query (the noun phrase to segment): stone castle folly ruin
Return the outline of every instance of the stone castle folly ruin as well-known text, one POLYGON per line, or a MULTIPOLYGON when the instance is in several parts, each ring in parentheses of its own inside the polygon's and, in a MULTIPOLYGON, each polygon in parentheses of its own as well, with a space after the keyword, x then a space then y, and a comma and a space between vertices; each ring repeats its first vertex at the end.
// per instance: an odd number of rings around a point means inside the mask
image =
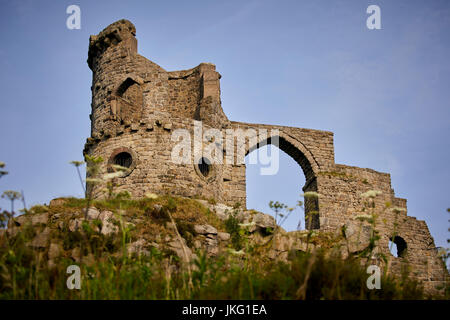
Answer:
MULTIPOLYGON (((201 121, 203 129, 214 128, 224 132, 228 129, 267 131, 267 136, 259 135, 255 141, 245 144, 245 155, 263 145, 277 141, 279 148, 289 155, 298 163, 306 178, 303 190, 319 193, 319 198, 306 198, 305 211, 309 218, 306 228, 321 231, 339 231, 345 225, 348 235, 354 233, 360 222, 354 217, 367 213, 365 204, 368 199, 360 196, 370 190, 376 190, 380 193, 373 199, 377 207, 384 208, 387 202, 392 206, 382 211, 377 219, 379 234, 378 250, 390 256, 388 245, 390 240, 396 243, 399 256, 392 260, 392 270, 400 272, 402 266, 408 265, 415 276, 430 287, 442 281, 446 272, 426 223, 407 215, 406 199, 396 197, 392 188, 389 174, 335 163, 332 132, 274 125, 246 123, 229 120, 222 108, 220 94, 220 75, 212 63, 202 63, 192 69, 179 71, 168 71, 137 53, 136 27, 128 20, 120 20, 108 26, 96 36, 90 36, 88 64, 93 73, 92 88, 91 136, 87 140, 84 153, 93 156, 100 156, 105 160, 102 169, 111 171, 111 164, 117 164, 128 167, 129 171, 119 178, 119 188, 129 190, 134 198, 142 197, 148 192, 159 194, 171 194, 185 197, 209 199, 213 198, 216 202, 231 206, 239 202, 245 208, 246 198, 246 164, 234 163, 213 164, 206 158, 197 159, 193 154, 190 163, 174 163, 171 159, 172 150, 178 141, 173 141, 173 131, 180 128, 195 132, 195 121, 201 121)), ((94 190, 95 197, 102 197, 103 190, 94 190)))

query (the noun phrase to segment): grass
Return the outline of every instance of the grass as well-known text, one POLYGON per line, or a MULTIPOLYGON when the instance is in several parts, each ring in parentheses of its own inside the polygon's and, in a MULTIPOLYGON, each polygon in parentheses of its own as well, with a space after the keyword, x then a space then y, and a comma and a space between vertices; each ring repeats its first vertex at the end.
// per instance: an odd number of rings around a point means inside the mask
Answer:
MULTIPOLYGON (((369 290, 366 285, 367 274, 358 257, 351 256, 344 260, 337 252, 325 248, 306 252, 290 251, 288 260, 283 262, 264 258, 263 248, 256 248, 248 245, 248 240, 233 217, 223 223, 206 208, 194 200, 164 196, 155 199, 131 199, 93 201, 91 205, 101 210, 109 210, 113 212, 122 212, 119 235, 105 236, 96 231, 96 220, 84 224, 81 232, 67 232, 67 223, 60 231, 52 230, 51 243, 61 243, 64 254, 51 265, 47 262, 48 249, 33 249, 27 244, 36 234, 36 227, 26 226, 14 237, 3 235, 0 239, 0 299, 422 299, 427 298, 418 282, 410 279, 406 273, 397 279, 391 276, 381 277, 381 290, 369 290), (168 220, 165 210, 173 216, 179 232, 187 241, 188 246, 192 246, 193 234, 193 224, 207 223, 231 234, 231 247, 236 250, 245 250, 243 255, 225 251, 216 257, 210 257, 204 252, 198 251, 189 271, 176 255, 168 250, 152 247, 148 254, 139 256, 124 254, 126 245, 139 238, 170 234, 164 225, 168 220), (81 267, 81 290, 69 290, 66 285, 68 275, 66 271, 68 266, 75 264, 81 267), (82 241, 84 250, 82 262, 76 262, 70 253, 74 249, 79 248, 82 241), (144 219, 132 228, 126 227, 126 223, 140 217, 144 219), (161 206, 161 210, 155 211, 155 205, 161 206)), ((35 206, 29 210, 30 215, 46 212, 50 216, 63 213, 70 219, 71 215, 82 215, 81 211, 86 205, 86 199, 67 198, 60 204, 49 206, 35 206)), ((332 239, 327 235, 310 238, 315 242, 323 242, 325 247, 331 247, 332 239)))
MULTIPOLYGON (((349 255, 344 259, 336 248, 337 235, 308 231, 297 234, 306 239, 306 251, 289 250, 286 260, 269 259, 268 253, 279 232, 279 228, 266 228, 264 241, 254 241, 247 230, 232 213, 226 221, 222 221, 206 207, 196 200, 151 194, 141 199, 129 199, 128 192, 114 193, 115 184, 108 180, 108 200, 94 200, 93 191, 98 181, 106 181, 99 173, 100 158, 87 157, 89 181, 85 190, 86 199, 70 198, 57 199, 49 205, 37 205, 25 211, 26 217, 32 218, 36 215, 48 215, 48 224, 37 224, 25 223, 18 228, 12 227, 15 223, 10 220, 10 230, 5 228, 7 223, 13 215, 14 200, 24 199, 22 194, 5 194, 11 201, 11 212, 4 211, 0 213, 0 299, 315 299, 404 299, 449 298, 449 287, 445 288, 445 297, 426 295, 420 283, 410 278, 407 269, 397 278, 392 275, 382 275, 380 290, 370 290, 366 283, 368 276, 364 265, 372 252, 356 255, 349 255), (217 256, 209 256, 205 251, 193 249, 200 236, 195 235, 194 224, 208 224, 231 235, 227 250, 221 250, 217 256), (112 221, 119 232, 110 234, 101 234, 104 221, 83 219, 87 217, 87 208, 95 208, 101 212, 109 211, 116 217, 112 221), (189 263, 184 261, 172 250, 162 244, 173 239, 181 240, 185 240, 186 246, 195 252, 195 258, 189 263), (74 265, 80 266, 82 288, 70 290, 67 285, 68 277, 67 268, 74 265), (142 255, 133 254, 128 251, 129 245, 141 239, 151 244, 142 255), (50 245, 30 246, 47 229, 50 245), (80 222, 80 228, 72 229, 76 221, 80 222)), ((276 202, 274 207, 277 214, 289 214, 294 210, 276 202)), ((375 219, 371 218, 369 222, 373 225, 372 244, 376 243, 375 219)), ((78 169, 82 162, 71 162, 76 166, 80 182, 85 188, 78 169)), ((235 214, 242 205, 237 202, 233 207, 235 214)), ((216 204, 216 199, 206 199, 209 204, 216 204)), ((341 176, 345 174, 331 172, 326 174, 341 176)), ((185 255, 187 249, 183 243, 182 248, 185 255)), ((343 229, 340 238, 346 238, 343 229)), ((1 170, 0 176, 8 173, 1 170)), ((116 168, 121 171, 127 168, 116 168)))
POLYGON ((193 287, 190 291, 185 286, 188 275, 181 269, 167 272, 167 257, 155 249, 149 257, 122 260, 113 258, 90 265, 81 264, 82 283, 81 290, 68 290, 66 286, 66 267, 75 262, 63 259, 55 269, 49 269, 33 254, 26 250, 15 250, 18 254, 2 253, 2 264, 1 299, 299 299, 424 299, 422 288, 414 281, 401 282, 388 277, 382 280, 382 290, 368 290, 365 284, 367 275, 356 261, 346 261, 336 258, 326 258, 323 252, 315 253, 312 271, 308 279, 304 296, 299 290, 304 283, 312 254, 306 254, 294 257, 290 263, 274 262, 263 265, 251 263, 243 267, 240 260, 225 256, 212 259, 200 254, 196 262, 196 268, 192 275, 193 287))

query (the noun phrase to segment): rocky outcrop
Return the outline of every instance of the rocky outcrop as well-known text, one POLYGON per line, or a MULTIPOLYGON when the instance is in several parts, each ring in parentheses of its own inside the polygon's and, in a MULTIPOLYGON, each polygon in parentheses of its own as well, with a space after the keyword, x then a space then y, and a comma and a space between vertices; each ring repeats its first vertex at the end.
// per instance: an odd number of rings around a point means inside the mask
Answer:
MULTIPOLYGON (((154 203, 140 214, 136 214, 139 210, 115 210, 92 206, 88 209, 65 206, 63 200, 52 201, 49 207, 39 206, 30 212, 10 220, 6 230, 1 230, 0 236, 13 238, 27 234, 27 246, 47 258, 49 267, 55 266, 60 258, 67 258, 79 263, 94 263, 95 259, 92 252, 80 251, 80 241, 90 238, 100 243, 108 243, 108 254, 115 256, 126 254, 130 256, 148 256, 157 252, 177 257, 176 261, 184 264, 193 262, 201 250, 211 257, 230 252, 238 256, 245 255, 246 245, 236 249, 234 240, 236 236, 245 238, 247 245, 261 252, 261 258, 266 259, 288 261, 291 256, 303 252, 313 251, 318 248, 328 248, 345 258, 351 255, 359 255, 364 254, 375 263, 383 265, 382 253, 378 247, 370 247, 376 233, 367 221, 355 219, 347 222, 338 232, 326 232, 314 230, 307 230, 287 232, 277 224, 272 216, 257 211, 234 208, 221 204, 212 204, 206 200, 188 200, 190 210, 203 210, 211 216, 205 220, 205 213, 198 212, 194 214, 180 210, 184 215, 173 212, 175 225, 168 216, 169 207, 160 203, 154 203), (235 219, 240 227, 236 230, 227 230, 226 226, 229 219, 235 219)), ((390 259, 392 268, 399 264, 398 259, 390 259)), ((442 282, 442 280, 434 278, 433 282, 442 282)))

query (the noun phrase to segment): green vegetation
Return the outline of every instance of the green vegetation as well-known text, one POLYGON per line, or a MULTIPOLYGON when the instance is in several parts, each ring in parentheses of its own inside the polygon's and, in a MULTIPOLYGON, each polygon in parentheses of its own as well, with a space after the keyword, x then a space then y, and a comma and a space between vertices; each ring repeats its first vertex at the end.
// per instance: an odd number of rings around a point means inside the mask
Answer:
POLYGON ((236 217, 236 212, 234 212, 230 214, 228 218, 225 222, 225 226, 226 230, 230 235, 232 245, 235 250, 241 250, 243 245, 242 240, 243 230, 241 230, 238 219, 236 217))
MULTIPOLYGON (((13 212, 2 211, 0 218, 0 299, 410 299, 443 298, 427 296, 418 282, 410 278, 406 269, 398 279, 388 272, 381 275, 381 290, 369 290, 366 284, 368 276, 364 265, 378 241, 373 214, 359 216, 361 223, 365 221, 373 226, 370 246, 357 255, 349 254, 343 257, 341 250, 336 250, 336 237, 330 234, 311 231, 300 233, 307 243, 306 250, 290 250, 285 261, 269 258, 267 254, 280 232, 279 228, 266 228, 263 233, 266 238, 263 242, 252 242, 247 228, 249 224, 240 224, 237 215, 240 204, 236 204, 234 209, 226 221, 221 221, 215 214, 196 200, 163 195, 146 194, 143 199, 129 199, 124 191, 114 192, 115 185, 110 183, 106 200, 96 200, 92 199, 92 184, 108 183, 111 179, 99 178, 94 169, 93 176, 88 184, 85 199, 70 198, 56 199, 49 206, 39 205, 26 210, 19 229, 13 212), (215 256, 208 255, 205 251, 193 249, 196 236, 194 225, 207 224, 230 234, 229 246, 215 256), (195 258, 190 262, 183 261, 180 255, 160 244, 168 237, 172 239, 184 238, 188 250, 195 250, 195 258), (109 211, 114 217, 115 233, 101 233, 105 221, 94 217, 87 220, 88 210, 94 208, 101 212, 109 211), (81 289, 68 290, 67 283, 69 275, 66 268, 71 265, 78 265, 81 270, 81 289), (154 244, 143 254, 129 251, 129 245, 143 239, 154 244), (29 245, 47 230, 49 239, 47 246, 29 245), (48 223, 24 223, 25 218, 36 219, 43 214, 48 218, 48 223), (80 228, 73 228, 76 221, 81 223, 80 228)), ((270 202, 280 223, 295 209, 277 202, 270 202)), ((368 208, 373 209, 372 194, 368 194, 368 208)), ((344 227, 340 239, 346 239, 346 231, 344 227)), ((20 195, 9 197, 13 203, 20 195)))
MULTIPOLYGON (((199 252, 193 266, 193 274, 189 275, 185 268, 168 253, 154 248, 148 256, 133 257, 109 255, 119 244, 112 239, 98 239, 92 231, 86 231, 89 239, 89 248, 96 248, 97 252, 92 261, 80 263, 82 276, 81 290, 69 290, 66 286, 67 275, 66 268, 75 262, 69 258, 63 258, 52 269, 43 258, 43 253, 37 253, 25 245, 27 237, 33 237, 33 231, 28 229, 17 237, 7 242, 3 239, 0 251, 0 299, 421 299, 425 297, 419 284, 405 277, 398 280, 391 277, 383 277, 381 283, 382 290, 368 290, 366 286, 367 275, 356 258, 343 259, 338 256, 328 256, 324 250, 299 254, 292 253, 289 262, 264 262, 255 255, 244 260, 241 256, 227 254, 213 258, 207 257, 205 253, 199 252), (190 279, 192 286, 188 285, 190 279)), ((64 244, 69 247, 83 238, 68 238, 64 244)))
MULTIPOLYGON (((166 214, 173 214, 179 232, 184 236, 193 232, 191 222, 197 220, 209 223, 220 229, 225 228, 232 236, 232 246, 237 250, 241 250, 245 235, 233 215, 221 226, 208 210, 193 200, 165 196, 155 199, 125 200, 112 199, 92 202, 95 207, 114 211, 121 210, 124 223, 119 224, 120 231, 118 236, 104 236, 97 232, 98 221, 85 222, 81 232, 68 232, 65 228, 59 233, 51 234, 54 239, 61 237, 64 250, 71 250, 83 243, 85 260, 77 264, 70 256, 64 256, 54 265, 50 265, 45 257, 48 252, 31 249, 27 244, 35 235, 35 230, 30 225, 13 237, 2 236, 0 244, 0 299, 421 299, 426 298, 420 285, 407 277, 407 272, 399 279, 389 276, 381 278, 381 290, 369 290, 366 285, 367 275, 358 257, 351 256, 344 260, 337 252, 325 249, 304 252, 292 251, 287 262, 266 259, 260 250, 248 250, 242 255, 233 250, 215 257, 209 257, 203 252, 198 252, 189 272, 183 263, 171 252, 152 248, 148 255, 133 255, 121 254, 126 244, 136 239, 136 232, 168 232, 162 227, 169 219, 166 214), (69 290, 66 285, 68 275, 65 269, 74 263, 81 267, 81 290, 69 290), (152 221, 130 230, 126 226, 127 218, 135 215, 150 215, 152 221), (156 216, 154 204, 161 205, 162 209, 156 216)), ((54 214, 82 209, 86 204, 86 199, 66 198, 60 206, 33 206, 28 214, 32 216, 42 212, 54 214)), ((311 242, 317 242, 319 237, 311 237, 311 242)))

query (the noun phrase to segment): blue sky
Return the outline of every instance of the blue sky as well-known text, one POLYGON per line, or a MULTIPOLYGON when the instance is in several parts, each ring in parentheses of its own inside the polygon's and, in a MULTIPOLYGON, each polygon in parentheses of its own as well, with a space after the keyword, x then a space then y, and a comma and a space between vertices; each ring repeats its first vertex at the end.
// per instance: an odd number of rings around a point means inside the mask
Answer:
MULTIPOLYGON (((82 192, 74 169, 67 162, 80 159, 84 143, 90 132, 90 100, 91 72, 86 64, 89 37, 118 19, 127 18, 137 26, 138 52, 168 70, 189 69, 203 62, 213 62, 222 75, 221 84, 223 109, 231 120, 275 124, 334 131, 336 162, 391 173, 392 184, 397 196, 408 199, 408 214, 426 221, 438 246, 447 246, 450 169, 449 164, 450 102, 450 1, 414 1, 347 0, 343 1, 94 1, 6 1, 0 0, 0 88, 1 92, 0 161, 6 162, 10 174, 0 179, 0 191, 11 189, 24 191, 28 205, 47 202, 58 196, 81 196, 82 192), (81 30, 66 29, 66 8, 73 3, 81 7, 81 30), (366 9, 371 3, 381 7, 381 30, 368 30, 366 9)), ((299 167, 290 157, 282 153, 280 173, 275 176, 259 176, 257 166, 248 168, 248 206, 268 212, 267 203, 272 199, 293 205, 299 198, 305 178, 299 167)), ((285 226, 289 229, 295 228, 300 212, 285 226)), ((8 208, 6 200, 0 200, 0 207, 8 208)))

